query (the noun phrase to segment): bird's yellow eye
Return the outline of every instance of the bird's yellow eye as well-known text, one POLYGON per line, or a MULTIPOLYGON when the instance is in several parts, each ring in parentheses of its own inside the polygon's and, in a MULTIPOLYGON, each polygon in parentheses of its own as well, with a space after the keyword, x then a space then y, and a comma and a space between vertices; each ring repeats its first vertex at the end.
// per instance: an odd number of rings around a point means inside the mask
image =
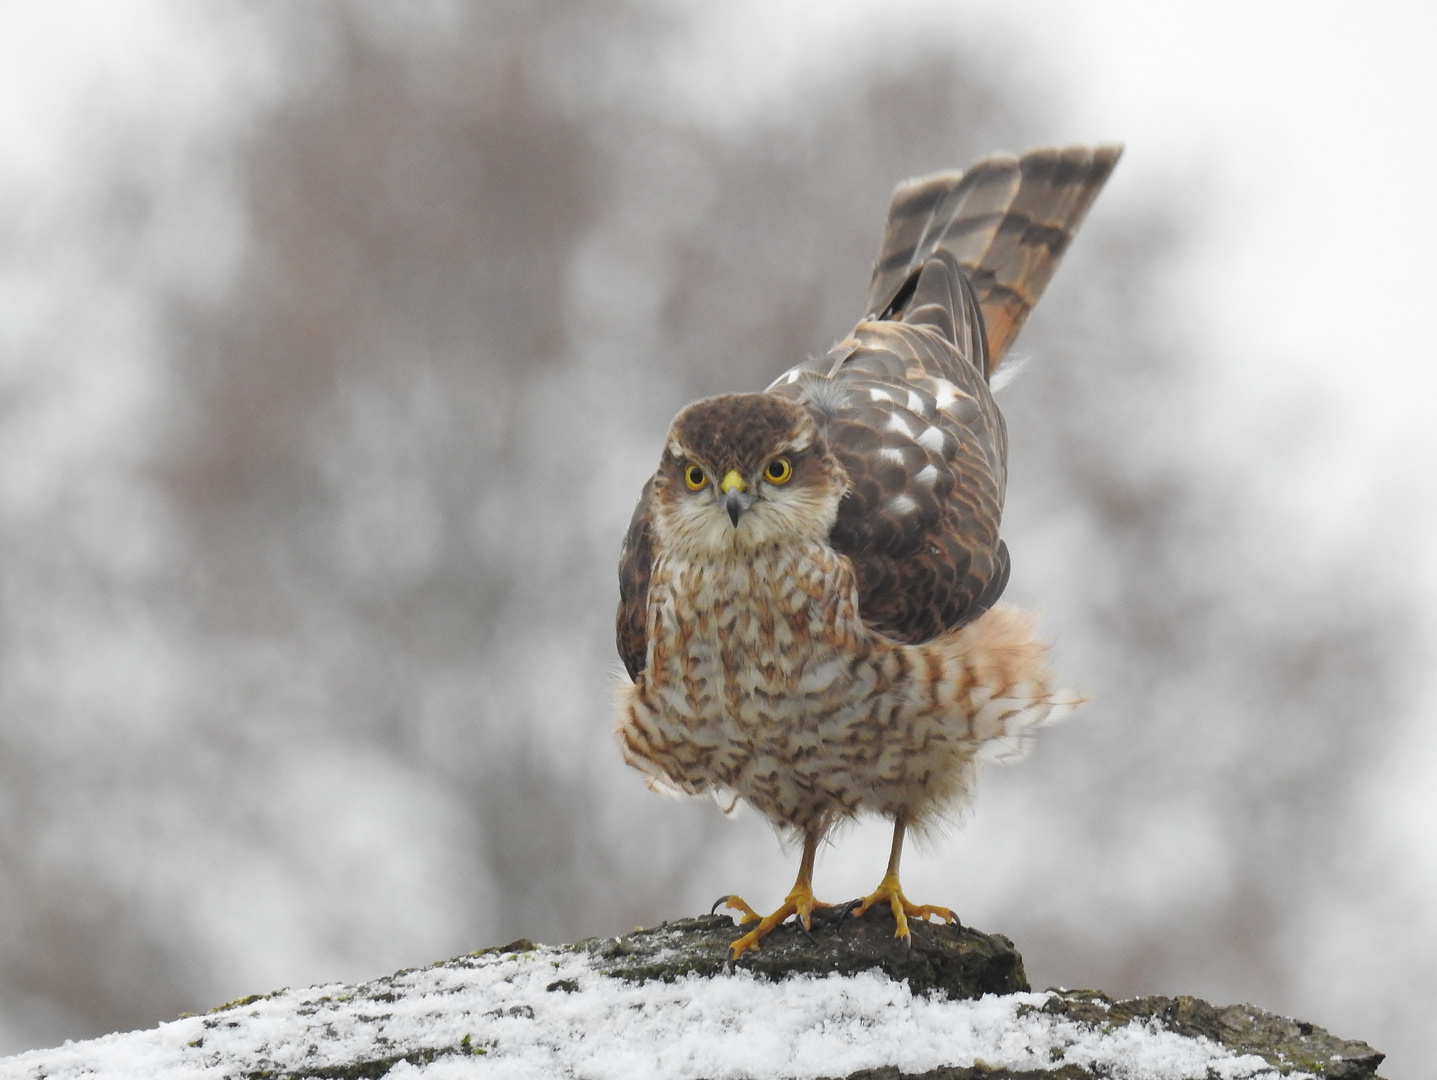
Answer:
POLYGON ((688 489, 696 491, 702 489, 708 480, 702 468, 694 464, 690 464, 684 468, 684 476, 688 489))
POLYGON ((771 461, 764 470, 764 479, 773 484, 785 484, 791 479, 793 472, 791 464, 787 458, 780 457, 771 461))

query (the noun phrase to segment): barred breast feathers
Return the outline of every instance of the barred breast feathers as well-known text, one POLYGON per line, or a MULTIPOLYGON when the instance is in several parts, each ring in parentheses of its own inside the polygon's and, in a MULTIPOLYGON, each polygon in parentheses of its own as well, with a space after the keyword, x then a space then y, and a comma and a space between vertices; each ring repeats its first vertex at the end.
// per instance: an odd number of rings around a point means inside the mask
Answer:
POLYGON ((756 711, 716 695, 695 698, 692 688, 664 677, 677 674, 675 651, 693 644, 664 641, 644 677, 620 690, 616 732, 626 761, 644 773, 652 789, 672 794, 713 794, 724 804, 743 797, 780 827, 793 827, 822 814, 834 821, 867 812, 901 816, 920 829, 965 806, 972 796, 978 760, 1015 761, 1026 753, 1036 729, 1057 720, 1080 699, 1054 690, 1033 618, 1009 606, 997 606, 970 624, 921 645, 907 645, 858 628, 861 643, 849 635, 854 625, 835 611, 837 641, 807 643, 804 658, 783 672, 770 661, 743 672, 744 693, 760 704, 756 711), (814 777, 822 777, 823 790, 817 800, 804 795, 814 777), (757 766, 759 758, 781 767, 757 766))

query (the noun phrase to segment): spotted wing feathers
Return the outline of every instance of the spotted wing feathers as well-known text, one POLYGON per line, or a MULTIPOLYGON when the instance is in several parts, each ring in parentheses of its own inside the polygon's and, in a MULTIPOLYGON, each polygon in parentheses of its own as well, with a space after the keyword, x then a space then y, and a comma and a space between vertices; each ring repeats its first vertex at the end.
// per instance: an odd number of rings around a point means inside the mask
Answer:
POLYGON ((979 370, 927 326, 895 321, 865 321, 826 359, 832 372, 824 376, 805 366, 784 375, 769 390, 805 403, 821 416, 828 445, 848 473, 851 486, 829 539, 833 548, 850 558, 858 579, 860 611, 866 624, 898 640, 918 643, 970 622, 996 601, 1007 581, 1008 555, 998 535, 1006 473, 1006 436, 1003 420, 979 370))
POLYGON ((1009 556, 998 534, 1006 484, 1006 428, 987 382, 1054 271, 1074 231, 1118 159, 1119 147, 1072 147, 990 157, 964 173, 942 173, 901 184, 893 197, 880 258, 874 271, 865 318, 850 336, 827 354, 799 364, 777 380, 769 391, 804 401, 826 420, 826 436, 852 482, 829 541, 855 566, 864 622, 898 640, 920 642, 970 623, 996 602, 1008 581, 1009 556))

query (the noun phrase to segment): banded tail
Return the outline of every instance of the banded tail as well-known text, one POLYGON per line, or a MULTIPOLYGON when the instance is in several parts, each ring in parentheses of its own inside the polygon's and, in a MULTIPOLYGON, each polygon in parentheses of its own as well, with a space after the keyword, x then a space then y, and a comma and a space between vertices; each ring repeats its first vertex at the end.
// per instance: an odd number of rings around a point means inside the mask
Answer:
POLYGON ((875 267, 866 309, 870 318, 926 324, 944 335, 991 377, 1050 280, 1070 240, 1119 159, 1121 145, 1033 149, 1019 157, 1004 154, 985 158, 965 172, 936 173, 900 184, 893 195, 879 260, 875 267), (983 318, 973 319, 975 306, 983 318))

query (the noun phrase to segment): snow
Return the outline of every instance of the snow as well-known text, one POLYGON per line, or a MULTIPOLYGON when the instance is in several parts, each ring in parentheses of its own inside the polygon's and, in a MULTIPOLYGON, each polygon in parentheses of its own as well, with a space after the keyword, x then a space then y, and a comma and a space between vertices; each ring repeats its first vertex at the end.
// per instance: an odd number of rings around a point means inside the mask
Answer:
POLYGON ((695 1078, 843 1076, 861 1069, 890 1065, 913 1074, 947 1065, 1044 1070, 1079 1064, 1119 1078, 1244 1080, 1278 1075, 1260 1056, 1235 1054, 1206 1039, 1183 1037, 1146 1021, 1103 1030, 1040 1011, 1050 993, 1017 994, 962 1001, 923 997, 878 972, 768 982, 741 970, 720 976, 637 983, 600 974, 583 950, 540 948, 525 952, 480 954, 358 986, 333 985, 290 991, 141 1031, 118 1034, 0 1059, 0 1080, 149 1078, 153 1080, 211 1079, 267 1070, 282 1074, 377 1060, 396 1061, 388 1077, 434 1080, 463 1077, 526 1078, 695 1078))

